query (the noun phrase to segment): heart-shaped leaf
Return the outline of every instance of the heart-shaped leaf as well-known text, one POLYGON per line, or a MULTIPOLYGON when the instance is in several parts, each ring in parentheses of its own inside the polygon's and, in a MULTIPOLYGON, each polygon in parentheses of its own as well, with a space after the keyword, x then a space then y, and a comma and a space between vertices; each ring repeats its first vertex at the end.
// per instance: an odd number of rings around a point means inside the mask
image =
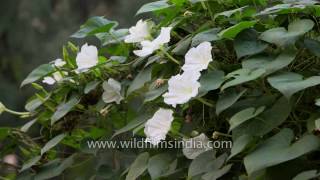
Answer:
POLYGON ((291 141, 294 139, 294 135, 291 129, 283 129, 282 131, 267 140, 262 144, 254 151, 248 155, 244 158, 244 162, 246 169, 249 174, 266 168, 272 166, 294 159, 310 152, 316 150, 320 147, 320 140, 316 136, 310 135, 306 135, 301 138, 297 141, 291 145, 291 141))
POLYGON ((265 71, 266 71, 264 75, 268 75, 281 69, 289 65, 295 58, 297 53, 295 50, 287 49, 275 58, 268 56, 255 56, 244 61, 242 63, 243 68, 248 69, 253 69, 251 70, 258 69, 265 69, 265 71))
POLYGON ((168 4, 168 1, 166 0, 159 0, 161 1, 157 1, 149 3, 146 4, 141 7, 136 14, 136 15, 148 12, 151 12, 164 9, 169 7, 172 5, 168 4))
POLYGON ((239 33, 245 29, 247 29, 253 27, 256 23, 256 21, 243 21, 226 29, 222 31, 218 34, 220 37, 228 39, 232 39, 236 37, 239 33))
POLYGON ((148 166, 149 154, 150 153, 146 152, 141 154, 140 154, 131 165, 128 173, 126 177, 126 180, 135 180, 146 170, 148 166))
POLYGON ((298 38, 306 33, 312 29, 314 25, 313 21, 309 19, 302 19, 293 22, 289 24, 288 29, 288 30, 282 27, 273 28, 266 31, 261 34, 260 39, 261 39, 267 42, 275 44, 279 46, 285 46, 294 44, 298 38))
POLYGON ((296 73, 290 72, 286 72, 281 74, 272 76, 268 78, 268 81, 272 87, 273 87, 280 91, 283 95, 289 99, 295 93, 310 87, 315 86, 320 84, 320 76, 315 76, 304 79, 305 78, 301 75, 296 73))
POLYGON ((230 131, 237 127, 241 124, 248 120, 253 118, 257 116, 264 111, 265 107, 254 108, 250 107, 251 108, 247 108, 237 113, 233 116, 231 118, 229 121, 230 125, 229 131, 230 131))
POLYGON ((240 58, 244 56, 256 54, 261 52, 265 50, 268 46, 267 44, 263 42, 258 39, 258 32, 252 29, 247 29, 249 30, 245 30, 237 35, 236 39, 235 37, 234 45, 237 55, 238 58, 240 58))
POLYGON ((237 70, 228 74, 225 78, 228 79, 232 79, 228 81, 221 87, 221 89, 222 91, 227 88, 230 87, 244 83, 250 81, 254 80, 262 76, 266 71, 263 69, 249 70, 251 69, 241 69, 237 70))

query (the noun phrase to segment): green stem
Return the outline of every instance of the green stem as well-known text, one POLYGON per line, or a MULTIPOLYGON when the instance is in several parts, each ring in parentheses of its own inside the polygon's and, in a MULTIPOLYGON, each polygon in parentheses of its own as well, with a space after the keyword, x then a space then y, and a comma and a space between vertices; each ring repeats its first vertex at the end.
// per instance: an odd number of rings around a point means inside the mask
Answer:
POLYGON ((3 110, 9 113, 14 115, 25 116, 29 116, 30 114, 30 112, 20 112, 14 111, 6 108, 3 110))
POLYGON ((180 65, 180 62, 172 56, 166 51, 162 48, 160 48, 161 52, 163 52, 170 60, 179 65, 180 65))
POLYGON ((214 107, 214 105, 208 102, 204 99, 200 97, 195 98, 202 103, 210 107, 214 107))

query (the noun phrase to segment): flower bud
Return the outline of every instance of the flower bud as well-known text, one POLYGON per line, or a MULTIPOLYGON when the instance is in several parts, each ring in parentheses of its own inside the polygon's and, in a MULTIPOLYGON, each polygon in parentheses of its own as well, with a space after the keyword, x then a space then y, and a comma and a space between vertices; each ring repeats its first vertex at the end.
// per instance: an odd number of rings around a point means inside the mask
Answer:
POLYGON ((0 114, 2 114, 6 109, 6 108, 0 101, 0 114))

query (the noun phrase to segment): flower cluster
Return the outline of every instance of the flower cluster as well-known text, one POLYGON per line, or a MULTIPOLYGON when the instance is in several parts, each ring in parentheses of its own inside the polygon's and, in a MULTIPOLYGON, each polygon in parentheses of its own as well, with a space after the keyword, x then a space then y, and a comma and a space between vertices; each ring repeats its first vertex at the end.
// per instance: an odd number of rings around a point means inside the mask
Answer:
MULTIPOLYGON (((183 104, 188 102, 192 98, 197 96, 200 85, 199 79, 201 75, 200 71, 207 69, 211 61, 213 61, 211 52, 212 48, 211 44, 208 42, 203 42, 196 47, 190 49, 185 56, 185 63, 182 67, 183 73, 171 77, 168 81, 168 92, 163 95, 165 103, 174 107, 178 104, 183 104)), ((134 54, 140 57, 145 57, 150 55, 163 47, 163 45, 170 42, 170 34, 173 27, 162 27, 159 36, 153 40, 145 40, 150 37, 150 29, 146 21, 141 20, 134 26, 129 29, 130 34, 125 37, 125 43, 140 43, 142 50, 134 50, 134 54)), ((145 126, 145 133, 151 144, 158 144, 160 140, 164 140, 170 128, 173 119, 172 115, 173 111, 160 108, 151 119, 149 119, 145 126)))

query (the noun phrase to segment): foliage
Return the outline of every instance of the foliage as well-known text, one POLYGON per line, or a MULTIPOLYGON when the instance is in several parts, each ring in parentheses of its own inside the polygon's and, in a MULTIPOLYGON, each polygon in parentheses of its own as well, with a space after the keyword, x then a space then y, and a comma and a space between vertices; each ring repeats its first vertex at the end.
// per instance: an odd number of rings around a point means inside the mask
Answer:
POLYGON ((114 179, 211 179, 305 179, 319 176, 319 158, 315 152, 320 149, 319 128, 319 93, 320 75, 319 51, 320 44, 318 23, 320 8, 316 1, 300 1, 230 0, 226 1, 214 0, 161 0, 144 5, 137 14, 154 12, 157 24, 152 26, 151 33, 153 38, 160 33, 162 27, 172 27, 170 43, 152 49, 156 52, 147 57, 137 57, 133 52, 141 47, 138 43, 126 44, 123 40, 128 33, 127 29, 117 29, 117 23, 101 17, 94 17, 88 20, 73 37, 81 38, 93 35, 100 40, 98 64, 83 72, 77 72, 77 56, 81 48, 70 42, 63 49, 63 59, 67 65, 59 67, 48 64, 42 65, 29 75, 22 85, 31 84, 38 91, 28 102, 26 108, 29 112, 14 112, 4 107, 4 111, 26 117, 32 116, 32 120, 20 129, 12 128, 0 128, 0 137, 9 145, 1 151, 2 155, 13 150, 23 158, 23 164, 16 178, 39 179, 48 179, 54 177, 70 177, 70 172, 77 171, 83 178, 114 179), (182 149, 88 149, 86 142, 90 140, 127 140, 133 137, 145 137, 143 129, 146 122, 160 107, 174 110, 174 119, 166 140, 191 138, 203 133, 213 140, 233 140, 232 149, 217 149, 205 151, 191 160, 184 156, 182 149), (170 88, 170 78, 180 73, 186 52, 204 42, 209 40, 213 47, 212 52, 213 60, 206 69, 201 72, 199 93, 187 102, 173 107, 166 104, 162 95, 170 88), (63 77, 51 88, 43 87, 35 81, 48 76, 53 76, 56 71, 63 77), (25 132, 37 126, 40 130, 37 138, 25 132))

